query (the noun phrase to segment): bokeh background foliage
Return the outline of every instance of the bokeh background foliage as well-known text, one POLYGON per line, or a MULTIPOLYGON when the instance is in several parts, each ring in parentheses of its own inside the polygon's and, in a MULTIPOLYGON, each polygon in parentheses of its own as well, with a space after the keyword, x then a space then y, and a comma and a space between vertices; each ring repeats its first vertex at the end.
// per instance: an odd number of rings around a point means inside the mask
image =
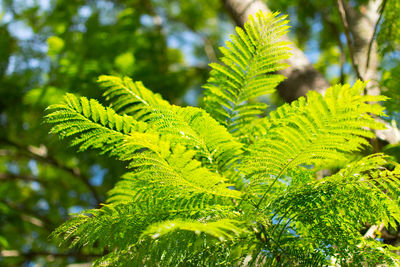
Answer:
MULTIPOLYGON (((160 93, 172 103, 183 105, 202 105, 197 100, 209 71, 208 63, 216 60, 220 53, 217 47, 222 45, 239 21, 231 10, 233 1, 207 0, 112 0, 0 0, 0 265, 9 266, 21 265, 32 266, 36 264, 50 266, 90 262, 104 251, 72 251, 57 247, 48 237, 54 229, 68 218, 69 214, 96 207, 105 200, 106 193, 115 183, 124 171, 124 166, 118 162, 89 152, 78 153, 56 137, 48 134, 49 126, 43 123, 44 109, 49 105, 60 101, 62 95, 68 92, 102 100, 101 91, 96 83, 97 76, 104 74, 126 75, 143 82, 148 88, 160 93)), ((352 62, 352 58, 336 1, 281 0, 277 1, 252 1, 265 3, 268 9, 289 14, 292 28, 290 38, 305 55, 327 83, 352 82, 359 78, 352 62)), ((378 40, 378 46, 373 46, 377 54, 377 80, 381 91, 392 98, 387 103, 389 125, 397 125, 399 117, 399 48, 400 38, 399 21, 396 15, 400 10, 398 0, 377 1, 382 8, 375 10, 378 25, 373 40, 378 40)), ((374 146, 375 152, 382 150, 396 156, 400 156, 398 143, 380 139, 379 144, 374 146)), ((356 13, 363 15, 373 0, 358 0, 349 2, 356 13)), ((282 94, 265 100, 273 108, 288 99, 282 94)), ((388 232, 387 242, 397 243, 397 233, 388 232)))

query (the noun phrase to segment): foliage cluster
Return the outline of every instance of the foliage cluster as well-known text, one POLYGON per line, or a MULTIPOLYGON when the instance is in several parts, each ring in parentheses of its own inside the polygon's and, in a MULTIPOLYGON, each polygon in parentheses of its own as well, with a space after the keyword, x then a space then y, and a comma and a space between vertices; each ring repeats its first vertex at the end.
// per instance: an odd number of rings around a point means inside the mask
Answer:
POLYGON ((95 262, 99 265, 158 265, 167 266, 182 265, 272 265, 305 264, 322 265, 334 262, 341 264, 381 263, 398 264, 400 258, 390 251, 394 248, 373 239, 365 239, 359 231, 366 222, 395 228, 400 219, 399 190, 400 167, 382 154, 376 154, 354 160, 351 155, 363 149, 374 135, 370 130, 384 127, 374 117, 383 115, 383 108, 377 103, 386 99, 382 96, 363 95, 365 83, 359 81, 353 85, 336 85, 327 90, 325 96, 313 92, 262 117, 267 107, 259 98, 271 93, 284 78, 274 72, 287 66, 282 61, 289 57, 287 42, 280 39, 288 30, 286 17, 275 14, 256 13, 242 28, 238 28, 225 48, 221 48, 222 63, 213 63, 210 77, 205 87, 204 108, 172 106, 160 96, 145 88, 141 82, 134 82, 128 78, 101 76, 99 80, 112 106, 105 107, 95 100, 67 93, 64 103, 50 106, 46 120, 54 125, 51 132, 70 139, 81 150, 93 148, 127 163, 128 171, 109 193, 107 203, 101 208, 88 210, 66 222, 53 233, 53 237, 72 246, 102 248, 109 253, 95 262), (317 180, 317 171, 331 165, 342 166, 338 172, 317 180))
MULTIPOLYGON (((205 82, 207 73, 206 56, 201 47, 201 39, 190 40, 195 34, 188 35, 188 28, 182 21, 191 22, 191 32, 198 32, 207 27, 207 37, 214 43, 218 43, 221 33, 219 25, 231 27, 225 15, 223 24, 215 19, 220 10, 219 0, 203 0, 204 7, 199 8, 197 0, 180 1, 104 0, 60 0, 38 1, 2 0, 0 4, 0 266, 38 265, 53 266, 63 266, 73 263, 91 261, 98 253, 84 251, 67 251, 47 238, 56 227, 69 218, 69 214, 96 207, 105 200, 107 192, 124 172, 124 164, 91 151, 77 153, 64 142, 59 142, 56 136, 49 135, 49 126, 42 123, 46 106, 57 102, 68 92, 101 100, 101 93, 96 82, 98 76, 104 73, 129 75, 141 80, 148 86, 156 90, 172 103, 185 103, 185 92, 198 88, 205 82), (168 19, 163 17, 158 26, 153 21, 165 10, 168 14, 168 19), (192 61, 187 59, 188 49, 193 50, 192 61)), ((196 93, 191 100, 196 101, 196 93)))

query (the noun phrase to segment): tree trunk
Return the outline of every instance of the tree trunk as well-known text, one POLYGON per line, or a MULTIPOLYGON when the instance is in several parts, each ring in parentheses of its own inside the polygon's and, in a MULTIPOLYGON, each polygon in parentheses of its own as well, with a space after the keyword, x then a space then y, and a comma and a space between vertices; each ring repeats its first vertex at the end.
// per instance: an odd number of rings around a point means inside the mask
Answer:
POLYGON ((379 63, 377 49, 377 42, 373 39, 374 35, 375 26, 379 18, 379 11, 382 1, 380 0, 371 0, 365 5, 361 6, 359 10, 356 10, 350 6, 348 2, 344 1, 343 2, 349 27, 352 37, 352 41, 354 48, 354 56, 355 64, 357 67, 362 80, 369 81, 367 88, 368 94, 375 95, 381 94, 378 81, 378 67, 379 63), (369 46, 372 39, 371 47, 369 46))
MULTIPOLYGON (((344 7, 349 28, 352 38, 352 43, 354 52, 354 56, 353 60, 361 79, 365 81, 369 81, 366 88, 369 95, 380 95, 380 89, 378 79, 378 71, 379 61, 378 57, 377 44, 374 37, 375 26, 378 22, 380 14, 379 9, 382 3, 382 0, 369 0, 366 4, 361 6, 359 10, 356 10, 352 7, 346 1, 342 1, 344 7)), ((383 130, 376 130, 376 137, 390 144, 394 144, 400 142, 400 134, 399 130, 388 123, 385 123, 387 129, 383 130)))
MULTIPOLYGON (((308 59, 301 50, 293 44, 291 45, 293 56, 286 61, 290 64, 289 68, 279 71, 279 73, 287 77, 287 78, 278 88, 280 95, 285 101, 290 102, 306 94, 310 90, 316 91, 322 93, 330 86, 327 80, 313 67, 308 59)), ((247 20, 249 15, 257 12, 260 10, 266 12, 271 12, 261 0, 222 0, 225 6, 231 15, 237 25, 242 26, 247 20)))

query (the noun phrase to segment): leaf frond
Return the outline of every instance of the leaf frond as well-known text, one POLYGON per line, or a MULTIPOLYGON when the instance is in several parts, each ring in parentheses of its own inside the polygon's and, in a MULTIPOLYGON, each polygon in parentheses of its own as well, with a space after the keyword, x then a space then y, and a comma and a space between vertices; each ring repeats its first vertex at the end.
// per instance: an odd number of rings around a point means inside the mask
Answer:
POLYGON ((282 62, 290 56, 288 49, 288 42, 282 40, 282 36, 287 32, 288 26, 284 16, 277 16, 277 13, 266 13, 258 12, 254 17, 250 16, 243 29, 237 27, 236 30, 237 35, 230 35, 231 40, 227 43, 227 48, 220 48, 223 55, 221 59, 222 63, 214 63, 210 64, 212 69, 210 77, 207 84, 202 87, 206 88, 204 101, 205 103, 205 108, 218 122, 227 127, 228 131, 232 133, 236 136, 240 136, 247 133, 242 131, 242 127, 258 117, 265 112, 267 105, 256 100, 259 96, 270 94, 275 91, 276 86, 285 78, 282 75, 274 74, 275 71, 285 68, 288 64, 282 62))

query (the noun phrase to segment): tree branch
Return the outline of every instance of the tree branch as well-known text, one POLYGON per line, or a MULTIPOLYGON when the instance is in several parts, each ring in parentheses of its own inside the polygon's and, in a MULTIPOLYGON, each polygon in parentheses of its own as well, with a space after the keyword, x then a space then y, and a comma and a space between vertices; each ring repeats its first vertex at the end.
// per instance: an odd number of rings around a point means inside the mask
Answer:
POLYGON ((21 151, 24 156, 30 157, 47 164, 51 165, 64 171, 79 179, 86 186, 93 196, 97 203, 98 206, 102 201, 96 190, 89 182, 89 178, 84 175, 80 172, 79 168, 76 167, 72 168, 62 164, 57 160, 49 155, 48 156, 47 150, 44 146, 39 148, 31 146, 26 147, 15 142, 4 138, 0 138, 0 143, 4 143, 14 147, 21 151))
POLYGON ((382 223, 378 226, 379 225, 372 225, 364 235, 364 238, 368 239, 369 238, 374 239, 376 236, 376 231, 382 231, 384 227, 384 223, 382 223))
POLYGON ((101 254, 94 254, 92 253, 84 254, 77 252, 58 253, 54 252, 44 251, 35 251, 23 252, 15 250, 2 250, 0 253, 1 258, 2 257, 23 257, 28 260, 29 260, 38 256, 46 256, 54 258, 55 257, 61 258, 72 257, 76 257, 77 259, 84 260, 101 257, 105 255, 101 254))
POLYGON ((366 87, 366 92, 371 95, 380 95, 380 86, 378 82, 378 75, 379 57, 377 51, 377 45, 375 40, 372 41, 370 53, 368 51, 371 39, 373 35, 375 25, 379 18, 379 10, 381 6, 382 0, 368 0, 365 4, 360 6, 357 10, 350 5, 346 0, 340 0, 346 13, 346 17, 348 24, 348 28, 352 37, 354 52, 354 59, 363 80, 369 81, 366 87), (370 60, 367 68, 366 69, 368 52, 370 55, 370 60))
POLYGON ((43 216, 41 216, 35 212, 26 209, 19 205, 16 205, 7 201, 3 200, 0 199, 0 201, 10 208, 15 211, 17 211, 18 216, 21 217, 21 220, 25 221, 44 229, 51 231, 51 229, 54 229, 57 225, 53 224, 47 217, 43 216))
POLYGON ((380 13, 379 17, 375 25, 373 33, 371 37, 371 39, 368 46, 367 59, 366 65, 366 69, 370 68, 369 67, 370 60, 373 43, 374 42, 377 31, 378 26, 383 16, 383 14, 387 1, 388 0, 383 0, 382 5, 381 3, 380 13))
POLYGON ((364 80, 360 73, 358 65, 355 58, 354 52, 354 48, 350 34, 348 23, 349 20, 346 12, 343 6, 343 0, 337 0, 337 4, 339 13, 344 31, 346 38, 347 43, 350 57, 352 65, 358 79, 364 81, 364 80))
POLYGON ((331 14, 325 11, 326 12, 323 12, 322 20, 324 20, 326 24, 330 27, 331 31, 334 33, 336 41, 340 51, 340 56, 339 60, 340 66, 340 78, 339 82, 340 84, 344 84, 346 79, 345 80, 344 70, 344 66, 346 59, 346 55, 344 46, 340 38, 340 32, 333 21, 331 17, 331 14))
POLYGON ((0 173, 0 182, 1 180, 5 181, 9 181, 22 180, 30 182, 34 182, 43 183, 43 181, 36 178, 36 177, 29 175, 18 175, 10 173, 0 173))

